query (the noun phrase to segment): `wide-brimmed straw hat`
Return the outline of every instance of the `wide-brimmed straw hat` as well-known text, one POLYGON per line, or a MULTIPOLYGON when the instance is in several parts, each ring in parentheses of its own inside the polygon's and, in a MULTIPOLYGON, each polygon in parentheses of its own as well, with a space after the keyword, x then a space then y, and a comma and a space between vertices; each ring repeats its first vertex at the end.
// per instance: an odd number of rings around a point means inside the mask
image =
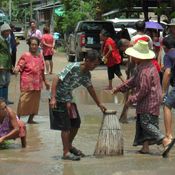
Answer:
POLYGON ((132 47, 128 47, 130 48, 126 49, 125 53, 128 55, 136 58, 145 60, 149 59, 153 59, 155 57, 155 53, 151 50, 149 49, 148 42, 140 40, 132 47))
POLYGON ((170 26, 175 26, 175 18, 172 18, 169 24, 166 24, 170 26))

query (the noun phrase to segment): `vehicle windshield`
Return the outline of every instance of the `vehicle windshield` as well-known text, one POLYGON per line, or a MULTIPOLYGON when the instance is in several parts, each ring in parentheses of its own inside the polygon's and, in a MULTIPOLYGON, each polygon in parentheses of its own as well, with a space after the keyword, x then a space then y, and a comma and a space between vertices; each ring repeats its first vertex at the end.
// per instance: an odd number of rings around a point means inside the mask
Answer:
POLYGON ((102 29, 106 29, 107 30, 108 29, 109 31, 111 27, 110 23, 102 22, 83 22, 81 26, 80 25, 80 30, 86 31, 90 31, 94 30, 101 31, 102 29))
POLYGON ((127 28, 135 28, 135 22, 116 22, 118 23, 114 23, 114 27, 117 28, 121 28, 123 25, 127 28))

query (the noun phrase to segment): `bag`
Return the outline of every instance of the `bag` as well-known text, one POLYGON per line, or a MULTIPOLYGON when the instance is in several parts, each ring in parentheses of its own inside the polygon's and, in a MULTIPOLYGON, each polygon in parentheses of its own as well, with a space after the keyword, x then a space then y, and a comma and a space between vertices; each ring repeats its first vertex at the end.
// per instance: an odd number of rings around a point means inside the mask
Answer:
POLYGON ((63 118, 69 116, 70 119, 75 119, 79 117, 80 117, 78 112, 77 107, 75 103, 71 103, 71 107, 70 114, 68 112, 67 108, 67 104, 65 103, 58 103, 57 101, 57 108, 51 108, 49 104, 49 110, 50 124, 50 128, 54 130, 57 130, 63 126, 60 125, 62 125, 60 121, 60 118, 63 118))

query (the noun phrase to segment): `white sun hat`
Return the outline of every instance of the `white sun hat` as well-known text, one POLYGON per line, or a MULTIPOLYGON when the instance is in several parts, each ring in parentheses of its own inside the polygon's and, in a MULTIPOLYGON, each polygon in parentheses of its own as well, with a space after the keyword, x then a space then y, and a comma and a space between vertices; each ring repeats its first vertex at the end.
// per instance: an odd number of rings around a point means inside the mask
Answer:
POLYGON ((132 47, 128 47, 130 48, 126 49, 125 53, 128 55, 136 58, 145 60, 146 58, 146 60, 149 59, 153 59, 155 57, 155 53, 151 50, 149 49, 148 42, 140 40, 132 47))

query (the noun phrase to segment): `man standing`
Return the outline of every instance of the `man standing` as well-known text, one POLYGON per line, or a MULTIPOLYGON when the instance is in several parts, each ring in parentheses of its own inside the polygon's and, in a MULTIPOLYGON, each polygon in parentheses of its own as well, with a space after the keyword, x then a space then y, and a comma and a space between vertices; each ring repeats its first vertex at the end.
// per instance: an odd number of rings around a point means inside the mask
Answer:
POLYGON ((165 72, 164 72, 162 85, 164 108, 164 121, 166 136, 171 139, 172 139, 173 135, 172 126, 172 108, 175 108, 175 41, 173 37, 169 36, 164 38, 162 43, 166 54, 165 53, 164 60, 164 68, 165 72), (170 83, 173 88, 168 94, 168 88, 170 83))
POLYGON ((10 26, 6 23, 5 23, 1 26, 0 45, 0 97, 4 98, 7 103, 8 101, 8 88, 10 81, 10 72, 12 68, 11 58, 9 45, 8 40, 8 38, 10 34, 11 30, 10 26))
POLYGON ((34 36, 38 38, 40 41, 42 37, 42 34, 40 30, 38 29, 37 28, 36 22, 34 20, 30 22, 30 28, 32 29, 29 30, 27 35, 27 39, 34 36))
POLYGON ((80 160, 80 157, 85 155, 81 151, 76 148, 72 146, 73 141, 77 133, 81 123, 79 114, 75 104, 71 102, 73 98, 72 95, 72 91, 76 88, 82 85, 87 88, 88 92, 103 113, 106 109, 101 103, 98 98, 96 94, 93 86, 91 80, 91 76, 90 71, 94 70, 99 63, 99 55, 97 51, 93 50, 89 50, 85 57, 85 61, 83 62, 72 63, 68 64, 64 70, 60 72, 58 76, 56 76, 53 80, 51 91, 51 95, 50 106, 52 109, 53 114, 55 118, 54 124, 54 128, 50 128, 57 130, 61 130, 61 135, 63 147, 63 159, 72 160, 80 160), (55 115, 54 113, 55 110, 55 115))

